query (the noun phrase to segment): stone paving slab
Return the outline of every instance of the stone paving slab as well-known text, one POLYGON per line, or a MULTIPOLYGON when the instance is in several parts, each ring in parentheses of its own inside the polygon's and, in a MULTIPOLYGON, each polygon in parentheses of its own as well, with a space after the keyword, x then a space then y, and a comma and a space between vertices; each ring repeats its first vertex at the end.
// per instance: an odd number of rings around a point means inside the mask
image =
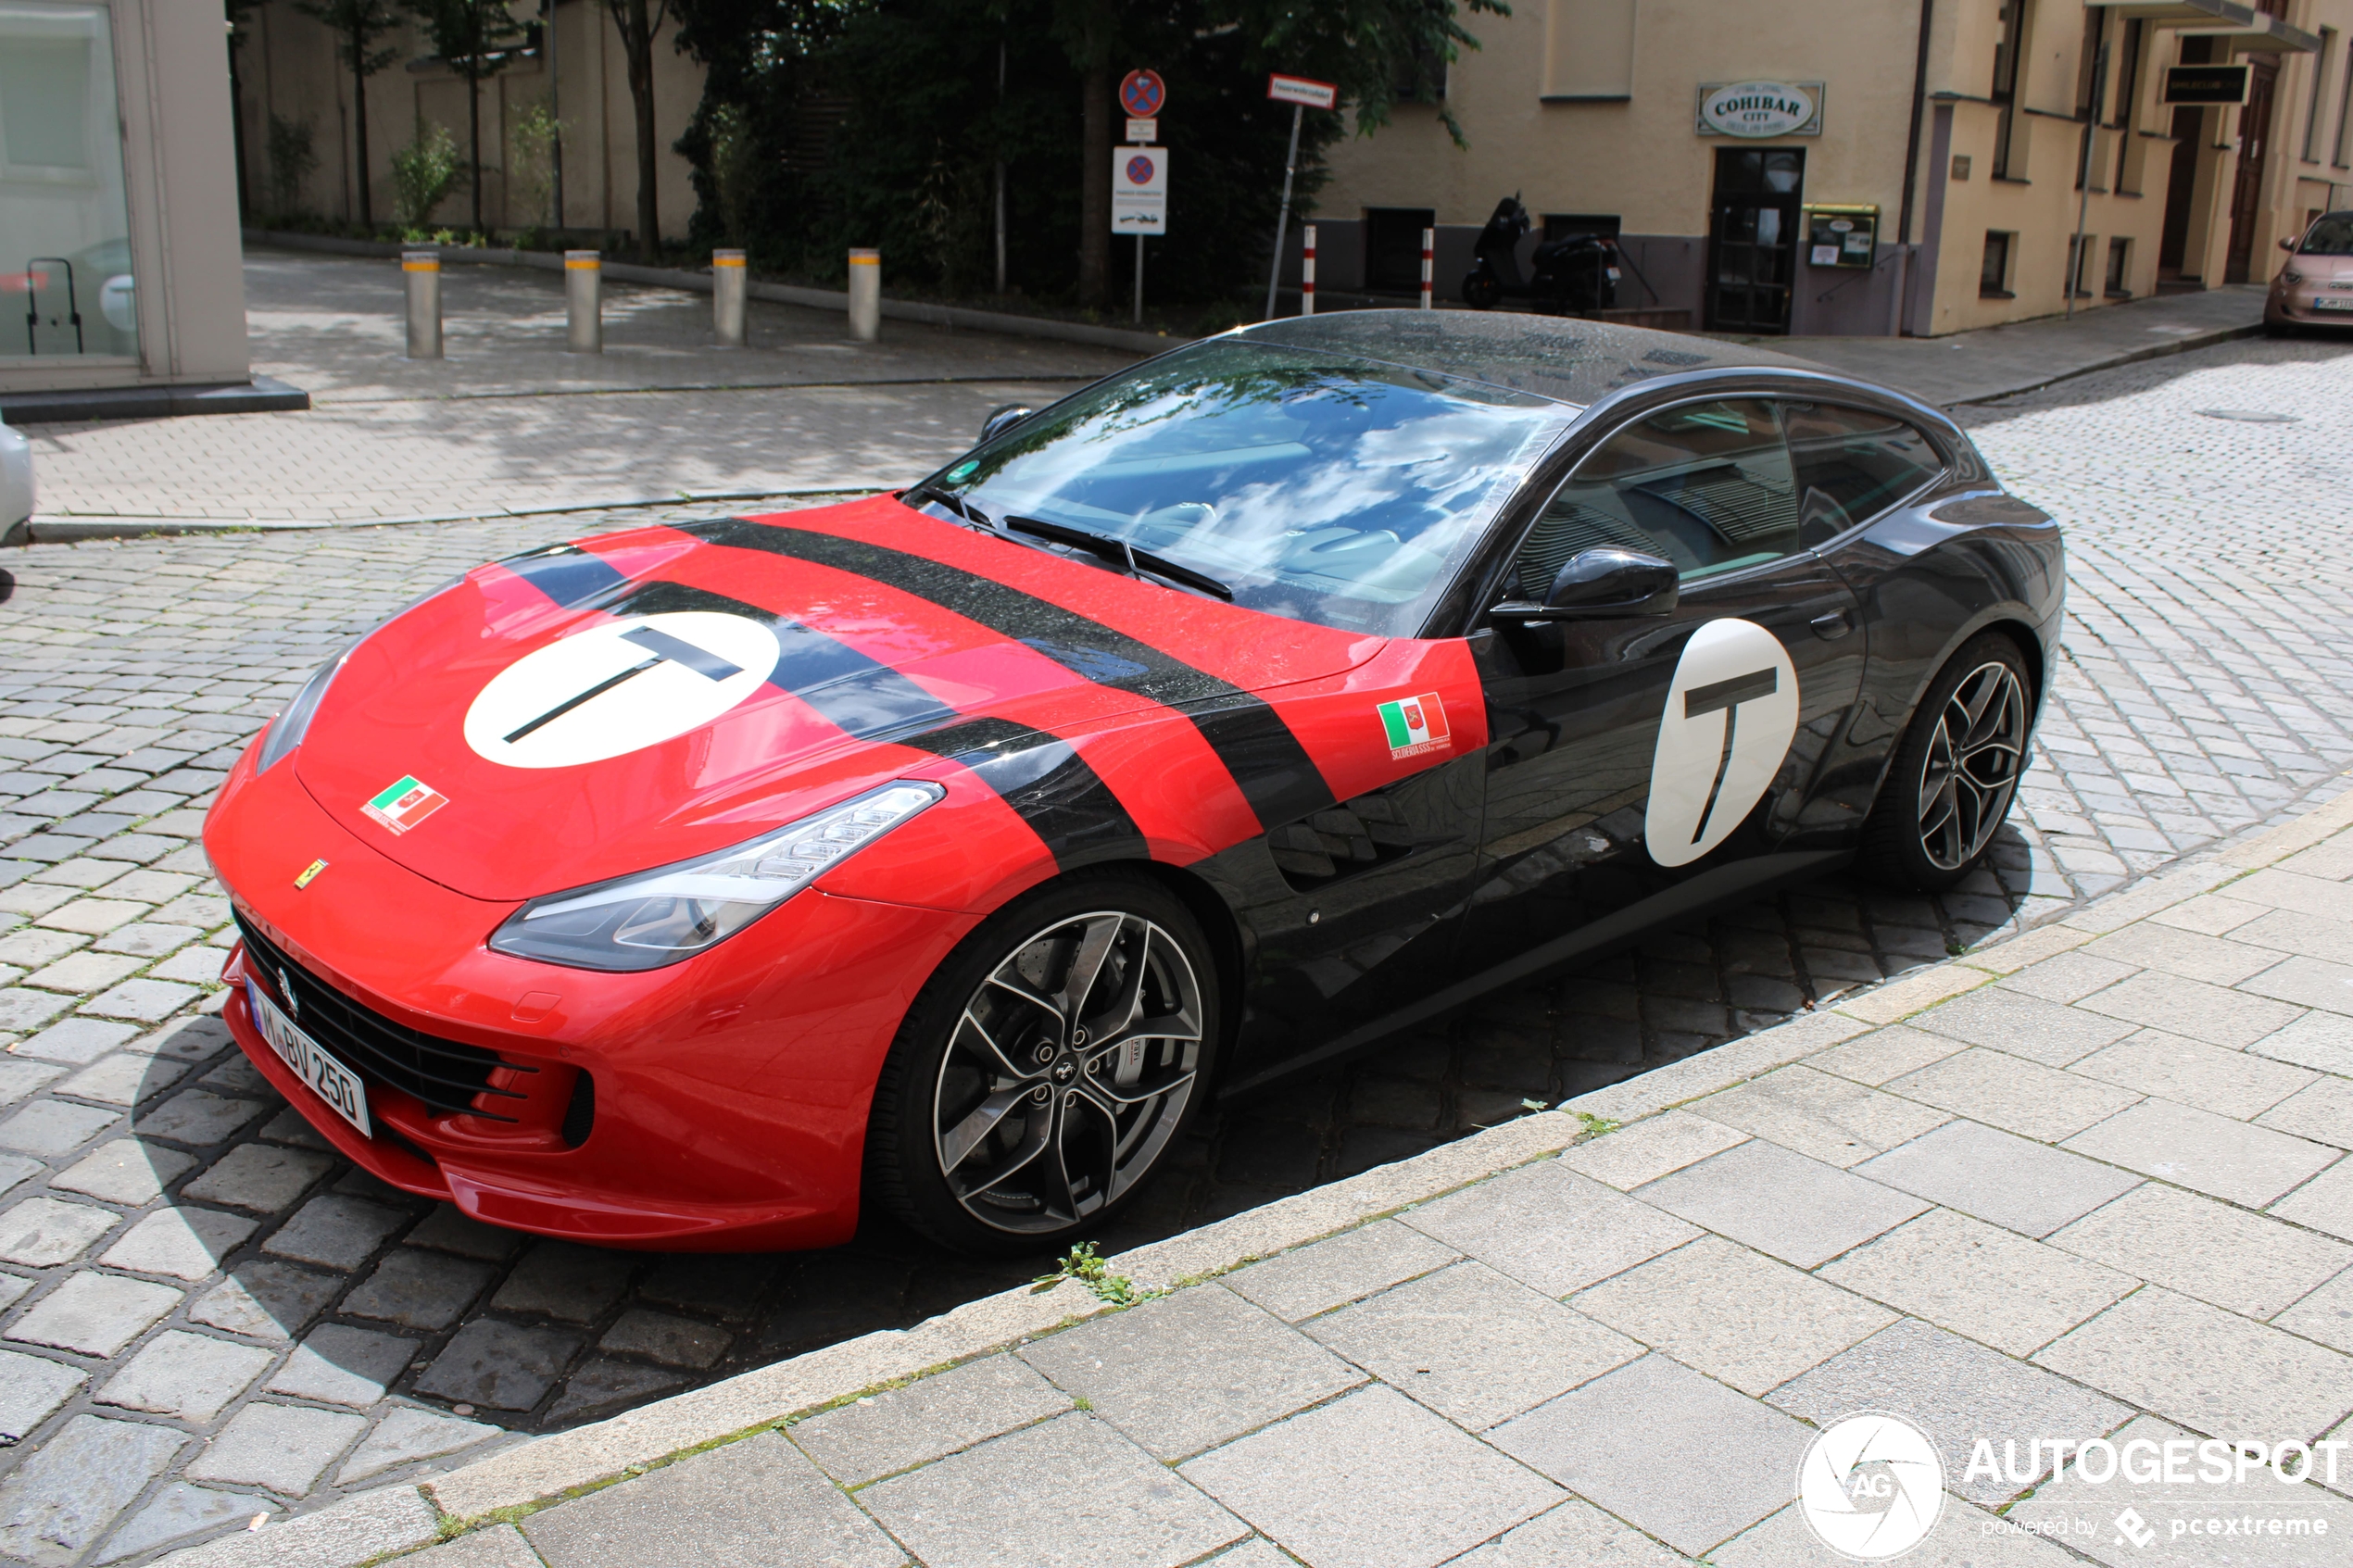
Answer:
MULTIPOLYGON (((1288 1226, 1329 1182, 1353 1223, 1426 1198, 1429 1171, 1485 1174, 1484 1136, 1550 1140, 1525 1105, 1567 1099, 1630 1126, 1574 1151, 1557 1173, 1679 1230, 1591 1277, 1563 1242, 1493 1228, 1473 1255, 1533 1292, 1568 1296, 1696 1238, 1697 1228, 1627 1194, 1757 1142, 1930 1210, 1815 1271, 1818 1278, 2017 1354, 2038 1353, 2107 1311, 2118 1269, 2027 1240, 2098 1208, 2051 1172, 2168 1183, 2163 1135, 2124 1165, 2032 1141, 2058 1205, 2026 1216, 1906 1176, 1975 1115, 1909 1094, 1902 1081, 1968 1051, 1992 1052, 2085 1093, 2166 1100, 2202 1082, 2248 1147, 2337 1161, 2268 1206, 2265 1220, 2326 1236, 2342 1166, 2322 1088, 2353 1077, 2353 1017, 2254 989, 2173 972, 2193 949, 2137 936, 2150 967, 2078 950, 2142 922, 2324 964, 2339 941, 2348 850, 2304 818, 2260 864, 2239 862, 2230 836, 2333 794, 2343 759, 2347 575, 2286 526, 2297 495, 2334 481, 2344 357, 2304 343, 2187 356, 1976 414, 1986 448, 2064 512, 2080 567, 2069 641, 2019 831, 1971 890, 1925 902, 1833 879, 1667 934, 1638 951, 1491 1000, 1347 1070, 1221 1112, 1106 1248, 1156 1245, 1172 1278, 1295 1244, 1288 1226), (2290 1020, 2244 1049, 2114 1015, 2117 988, 2180 981, 2290 1020), (1972 1257, 2001 1259, 1994 1286, 1939 1294, 1919 1225, 1961 1208, 1976 1215, 1972 1257), (1781 1084, 1837 1079, 1913 1107, 1924 1131, 1850 1166, 1822 1137, 1886 1142, 1885 1102, 1818 1084, 1800 1100, 1760 1080, 1802 1060, 1781 1084), (2010 994, 2048 1028, 1959 1040, 1926 1009, 2010 994), (2306 426, 2267 427, 2268 457, 2194 409, 2270 396, 2314 411, 2306 426), (1655 1106, 1745 1085, 1744 1128, 1655 1106), (2265 1065, 2318 1076, 2252 1120, 2241 1113, 2276 1085, 2265 1065), (1866 1256, 1887 1260, 1887 1284, 1860 1289, 1839 1271, 1866 1256), (2167 716, 2193 692, 2216 703, 2193 730, 2167 716), (1789 989, 1774 1007, 1736 1005, 1758 977, 1789 989), (1727 1034, 1692 1033, 1692 1005, 1715 1009, 1727 1034), (2195 784, 2212 809, 2193 819, 2175 809, 2195 784), (2151 474, 2183 492, 2148 505, 2151 474), (1957 947, 1970 963, 1922 966, 1957 947)), ((339 639, 452 571, 551 537, 550 522, 510 520, 346 533, 37 547, 10 557, 21 587, 0 619, 0 905, 2 1118, 57 1105, 97 1130, 61 1154, 0 1153, 0 1335, 6 1351, 66 1369, 67 1394, 0 1462, 0 1486, 78 1419, 158 1424, 188 1438, 106 1528, 124 1529, 178 1484, 317 1518, 533 1434, 574 1427, 508 1471, 473 1463, 472 1491, 528 1499, 580 1453, 619 1468, 674 1450, 676 1432, 750 1425, 818 1369, 874 1361, 809 1351, 941 1314, 1038 1272, 947 1260, 879 1225, 839 1252, 791 1259, 661 1259, 499 1240, 360 1181, 227 1049, 210 979, 232 935, 193 840, 219 773, 253 729, 339 639), (103 1403, 98 1392, 151 1343, 178 1333, 267 1349, 273 1364, 205 1423, 103 1403), (358 1419, 301 1496, 181 1475, 254 1403, 358 1419), (323 1326, 346 1348, 399 1340, 406 1362, 340 1368, 384 1395, 365 1406, 270 1389, 323 1326), (337 1241, 334 1226, 281 1237, 297 1214, 396 1215, 347 1267, 295 1259, 337 1241), (101 1318, 81 1280, 137 1332, 105 1356, 7 1335, 101 1318), (83 1011, 110 989, 142 982, 178 987, 161 1022, 83 1011), (470 1281, 490 1279, 447 1327, 429 1291, 352 1296, 367 1281, 470 1281), (31 977, 80 953, 144 958, 146 968, 48 975, 93 988, 57 990, 31 977), (152 1251, 169 1210, 195 1240, 152 1251), (623 1424, 580 1424, 687 1389, 623 1424)), ((1298 1294, 1258 1301, 1280 1321, 1304 1321, 1433 1273, 1464 1251, 1422 1210, 1349 1260, 1290 1261, 1298 1294)), ((2342 1350, 2327 1285, 2264 1327, 2342 1350)), ((1004 1341, 958 1338, 891 1378, 1004 1341)), ((626 527, 692 509, 598 515, 582 531, 626 527)))
MULTIPOLYGON (((588 1427, 390 1493, 435 1501, 466 1556, 419 1555, 423 1566, 667 1562, 684 1540, 736 1562, 778 1562, 776 1539, 817 1541, 820 1559, 864 1564, 1299 1562, 1314 1568, 1830 1562, 1791 1505, 1799 1459, 1822 1428, 1859 1410, 1902 1413, 1931 1436, 1948 1495, 1920 1561, 1957 1568, 2057 1568, 2075 1549, 2108 1562, 2323 1564, 2336 1560, 2315 1533, 2353 1529, 2349 1446, 2315 1442, 2353 1428, 2353 1248, 2268 1212, 2138 1172, 2045 1240, 1911 1198, 1775 1143, 1776 1129, 1700 1137, 1711 1111, 1796 1064, 1856 1058, 1857 1037, 1794 1022, 1751 1037, 1745 1081, 1686 1098, 1664 1072, 1605 1092, 1626 1124, 1593 1119, 1598 1095, 1108 1262, 1138 1306, 1087 1306, 1076 1286, 1014 1291, 906 1332, 858 1340, 673 1402, 676 1461, 625 1463, 588 1427), (1806 1213, 1826 1177, 1919 1212, 1808 1263, 1778 1260, 1755 1245, 1755 1206, 1708 1211, 1678 1179, 1751 1149, 1777 1157, 1742 1168, 1759 1198, 1806 1213), (1667 1245, 1527 1284, 1477 1260, 1483 1251, 1533 1274, 1555 1266, 1554 1213, 1592 1214, 1595 1194, 1655 1213, 1667 1245), (2203 1533, 2227 1513, 2256 1540, 2246 1551, 2217 1549, 2203 1533), (1186 1364, 1199 1390, 1228 1389, 1190 1412, 1173 1403, 1186 1364), (1629 1193, 1566 1168, 1573 1161, 1636 1180, 1629 1193), (2196 1485, 2195 1461, 2220 1453, 2219 1480, 2196 1485), (2261 1445, 2233 1470, 2227 1443, 2261 1445), (1507 1253, 1516 1224, 1539 1239, 1507 1253)), ((2313 844, 2353 850, 2353 794, 2171 879, 2183 901, 2313 844)), ((185 1568, 258 1564, 327 1512, 174 1557, 185 1568)), ((1956 1143, 1948 1123, 1930 1132, 1944 1180, 2017 1162, 2017 1138, 1956 1143)), ((1950 965, 2027 976, 2070 951, 2027 934, 2028 963, 1998 947, 1950 965)), ((2129 921, 2095 903, 2082 922, 2127 931, 2171 908, 2135 890, 2129 921)), ((389 1514, 377 1550, 415 1539, 389 1514)), ((31 1468, 2 1485, 27 1495, 48 1473, 31 1468)), ((1917 1033, 1917 1013, 1872 1030, 1917 1033)), ((608 1424, 662 1420, 661 1404, 608 1424)))

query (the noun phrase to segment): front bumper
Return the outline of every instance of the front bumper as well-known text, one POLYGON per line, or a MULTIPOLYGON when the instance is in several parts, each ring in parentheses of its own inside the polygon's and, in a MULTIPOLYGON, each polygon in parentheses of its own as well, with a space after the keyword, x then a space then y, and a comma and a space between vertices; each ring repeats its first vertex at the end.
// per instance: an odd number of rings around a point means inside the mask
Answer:
POLYGON ((641 974, 601 973, 491 953, 482 940, 515 906, 471 899, 399 867, 329 817, 299 784, 290 762, 255 777, 247 754, 225 784, 206 830, 206 847, 247 933, 224 975, 235 987, 223 1016, 245 1054, 338 1150, 393 1186, 447 1201, 486 1223, 600 1245, 702 1250, 782 1249, 836 1245, 855 1229, 866 1114, 882 1060, 915 991, 977 917, 807 891, 700 958, 641 974), (257 1031, 245 988, 252 980, 283 1008, 288 986, 309 998, 317 1039, 366 1081, 374 1136, 363 1136, 291 1071, 257 1031), (396 1060, 349 1047, 356 1027, 393 1053, 425 1043, 396 1060), (315 858, 329 863, 304 889, 293 878, 315 858))
POLYGON ((2273 286, 2267 297, 2266 315, 2267 321, 2353 328, 2353 290, 2309 282, 2291 287, 2273 286))

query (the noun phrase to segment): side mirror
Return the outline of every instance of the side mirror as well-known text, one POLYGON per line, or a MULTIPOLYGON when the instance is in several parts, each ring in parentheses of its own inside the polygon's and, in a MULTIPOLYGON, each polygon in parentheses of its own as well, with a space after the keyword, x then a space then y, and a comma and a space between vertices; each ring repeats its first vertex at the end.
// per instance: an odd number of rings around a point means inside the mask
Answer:
POLYGON ((1037 411, 1030 406, 1017 403, 1010 403, 994 408, 985 418, 980 433, 980 442, 985 444, 1016 425, 1037 411))
POLYGON ((1560 621, 1667 615, 1679 604, 1679 571, 1670 562, 1643 553, 1613 547, 1590 549, 1579 553, 1560 569, 1542 604, 1513 600, 1496 605, 1490 613, 1494 620, 1560 621))
POLYGON ((2292 237, 2278 239, 2279 249, 2292 254, 2296 252, 2298 239, 2292 237))

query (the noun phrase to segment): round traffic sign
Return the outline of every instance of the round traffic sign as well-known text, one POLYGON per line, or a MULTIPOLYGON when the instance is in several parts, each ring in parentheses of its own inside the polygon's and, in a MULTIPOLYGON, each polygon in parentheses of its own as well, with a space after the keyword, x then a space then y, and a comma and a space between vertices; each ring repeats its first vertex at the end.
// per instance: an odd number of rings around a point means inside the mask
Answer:
POLYGON ((1149 185, 1152 179, 1155 166, 1149 156, 1139 154, 1130 157, 1126 165, 1127 178, 1130 183, 1138 185, 1149 185))
POLYGON ((1152 118, 1160 113, 1165 104, 1165 84, 1157 72, 1146 69, 1128 72, 1120 84, 1119 94, 1123 107, 1129 117, 1140 119, 1152 118))

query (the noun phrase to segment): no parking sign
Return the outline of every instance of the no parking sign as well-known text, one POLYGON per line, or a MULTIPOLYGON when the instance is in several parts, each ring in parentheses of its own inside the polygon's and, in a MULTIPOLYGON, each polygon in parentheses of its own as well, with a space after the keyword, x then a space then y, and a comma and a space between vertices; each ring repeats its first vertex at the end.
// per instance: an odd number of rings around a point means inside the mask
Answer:
POLYGON ((1114 233, 1162 235, 1167 232, 1166 207, 1168 151, 1161 146, 1125 146, 1114 148, 1112 229, 1114 233))

